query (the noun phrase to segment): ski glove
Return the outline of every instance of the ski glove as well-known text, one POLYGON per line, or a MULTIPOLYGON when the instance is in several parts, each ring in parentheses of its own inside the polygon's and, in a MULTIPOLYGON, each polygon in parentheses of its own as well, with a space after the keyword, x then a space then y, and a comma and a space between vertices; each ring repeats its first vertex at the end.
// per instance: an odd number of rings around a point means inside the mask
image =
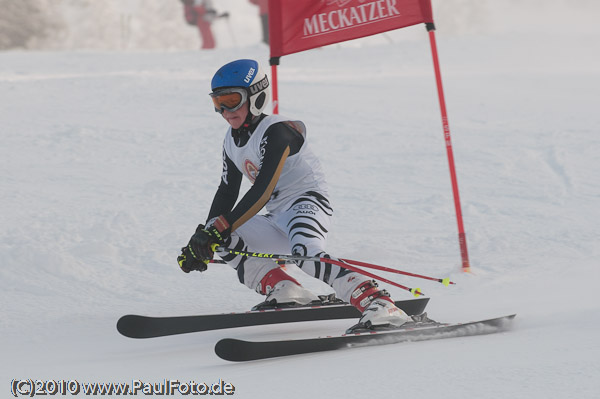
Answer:
POLYGON ((181 249, 182 253, 177 258, 178 263, 180 267, 183 272, 188 273, 193 270, 196 270, 202 272, 207 270, 207 265, 210 261, 205 261, 199 260, 193 257, 189 252, 188 246, 181 249))
POLYGON ((216 243, 217 244, 222 245, 229 236, 230 232, 230 227, 228 221, 222 216, 220 216, 215 219, 213 223, 206 227, 201 224, 197 227, 196 232, 191 238, 187 247, 190 255, 197 260, 201 260, 207 263, 213 258, 214 254, 211 246, 216 243))

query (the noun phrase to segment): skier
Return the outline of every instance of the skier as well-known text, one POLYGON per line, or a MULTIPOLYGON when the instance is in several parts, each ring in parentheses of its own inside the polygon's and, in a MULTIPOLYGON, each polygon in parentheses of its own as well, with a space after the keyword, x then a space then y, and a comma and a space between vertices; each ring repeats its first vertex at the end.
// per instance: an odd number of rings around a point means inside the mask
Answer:
MULTIPOLYGON (((200 224, 178 258, 179 267, 188 274, 191 270, 205 271, 214 254, 210 246, 214 243, 237 250, 282 253, 290 252, 295 255, 330 258, 325 249, 332 211, 328 196, 327 187, 320 163, 308 146, 306 128, 303 122, 277 115, 263 114, 269 100, 269 80, 255 60, 242 59, 231 62, 221 67, 212 78, 210 95, 216 111, 230 124, 224 140, 222 176, 205 224, 200 224), (253 184, 236 206, 243 175, 253 184), (264 206, 268 212, 264 215, 258 213, 264 206)), ((379 289, 376 283, 363 275, 325 262, 300 262, 296 264, 307 274, 323 281, 333 288, 338 298, 350 303, 362 312, 361 323, 368 327, 389 325, 399 326, 412 319, 395 306, 387 291, 379 289)), ((265 302, 278 306, 307 304, 320 299, 270 259, 234 255, 225 251, 216 253, 236 270, 240 282, 266 297, 265 302)))
POLYGON ((213 7, 211 0, 182 0, 184 7, 184 16, 189 25, 197 26, 202 40, 202 49, 212 49, 216 47, 215 39, 211 29, 211 24, 213 20, 217 18, 217 13, 213 7))

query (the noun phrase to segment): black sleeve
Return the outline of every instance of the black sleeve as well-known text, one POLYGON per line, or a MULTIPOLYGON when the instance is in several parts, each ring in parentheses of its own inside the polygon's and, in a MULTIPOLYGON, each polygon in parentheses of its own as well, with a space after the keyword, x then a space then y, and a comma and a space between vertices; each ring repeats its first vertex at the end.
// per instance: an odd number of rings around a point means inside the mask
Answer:
POLYGON ((290 152, 289 157, 299 152, 301 148, 304 143, 304 137, 296 130, 292 126, 285 122, 281 122, 275 124, 271 126, 267 129, 266 134, 272 134, 281 136, 285 137, 289 140, 290 152), (270 130, 273 129, 273 132, 270 130))
POLYGON ((299 151, 304 141, 303 137, 296 131, 284 123, 276 123, 268 128, 263 137, 261 144, 261 149, 264 154, 257 177, 253 185, 230 213, 224 215, 233 231, 259 212, 269 200, 278 180, 287 157, 296 153, 299 151))
POLYGON ((242 173, 238 170, 234 164, 223 150, 223 166, 221 182, 215 195, 211 206, 207 221, 213 218, 230 212, 233 208, 238 198, 242 179, 242 173))

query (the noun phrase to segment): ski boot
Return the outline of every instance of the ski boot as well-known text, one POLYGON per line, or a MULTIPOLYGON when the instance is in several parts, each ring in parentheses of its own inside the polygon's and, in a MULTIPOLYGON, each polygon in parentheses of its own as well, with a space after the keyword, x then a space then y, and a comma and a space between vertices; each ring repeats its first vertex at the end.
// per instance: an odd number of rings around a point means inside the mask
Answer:
POLYGON ((306 289, 295 279, 286 273, 282 268, 278 267, 269 271, 262 279, 256 290, 260 294, 266 295, 265 301, 253 307, 252 310, 259 310, 280 308, 299 307, 315 304, 317 305, 321 304, 321 300, 317 295, 306 289))
POLYGON ((346 332, 353 333, 377 330, 391 330, 398 329, 407 322, 413 322, 413 319, 396 306, 386 290, 380 290, 375 281, 367 281, 357 287, 352 294, 351 303, 363 313, 357 324, 349 328, 346 332))

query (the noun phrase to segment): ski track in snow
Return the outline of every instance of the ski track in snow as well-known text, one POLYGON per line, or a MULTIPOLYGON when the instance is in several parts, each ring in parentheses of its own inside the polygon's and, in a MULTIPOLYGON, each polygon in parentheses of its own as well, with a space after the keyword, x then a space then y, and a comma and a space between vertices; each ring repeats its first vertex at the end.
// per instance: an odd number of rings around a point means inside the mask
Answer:
MULTIPOLYGON (((399 282, 420 287, 431 299, 427 310, 431 318, 447 322, 461 322, 517 313, 514 329, 499 334, 355 349, 238 364, 221 361, 213 352, 214 344, 223 337, 257 340, 331 335, 344 331, 351 321, 318 322, 216 331, 149 340, 132 340, 119 336, 114 326, 121 315, 131 313, 159 316, 244 311, 261 300, 260 296, 237 283, 235 273, 224 265, 211 265, 208 272, 185 275, 177 270, 176 255, 205 216, 219 181, 223 122, 211 109, 207 88, 214 69, 234 58, 252 57, 267 62, 267 47, 243 44, 212 51, 13 51, 0 53, 0 113, 2 145, 0 149, 0 196, 3 208, 0 223, 1 382, 6 393, 13 378, 159 382, 166 378, 212 382, 222 378, 236 387, 235 398, 293 398, 386 396, 520 398, 596 398, 600 358, 599 244, 600 150, 597 107, 600 90, 600 56, 596 49, 600 33, 562 27, 550 32, 521 34, 497 28, 483 35, 438 33, 438 44, 473 275, 461 273, 453 202, 426 32, 412 31, 410 40, 353 42, 285 57, 279 70, 281 113, 302 119, 308 125, 311 146, 324 162, 336 215, 329 244, 330 254, 451 279, 459 284, 448 288, 430 282, 398 277, 399 282)), ((330 288, 291 267, 291 272, 316 292, 331 292, 330 288)), ((410 297, 406 292, 384 285, 397 299, 410 297)))

